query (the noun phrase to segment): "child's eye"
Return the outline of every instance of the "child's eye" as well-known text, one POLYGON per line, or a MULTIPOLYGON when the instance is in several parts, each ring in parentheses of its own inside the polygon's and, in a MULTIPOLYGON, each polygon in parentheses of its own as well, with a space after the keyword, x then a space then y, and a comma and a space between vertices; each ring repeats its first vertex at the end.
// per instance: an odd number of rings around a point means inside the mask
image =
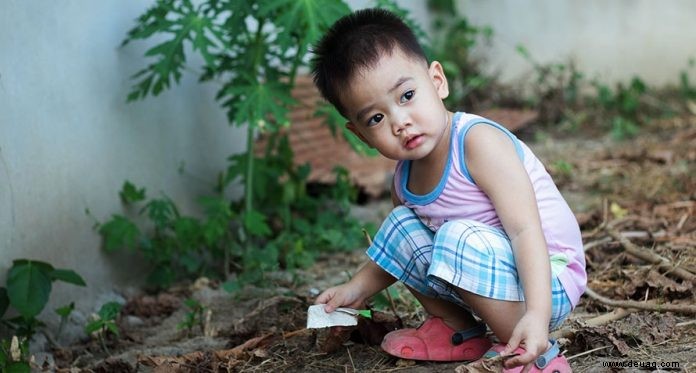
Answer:
POLYGON ((406 92, 401 96, 401 103, 403 103, 407 102, 411 100, 415 94, 415 92, 414 90, 410 90, 406 92))
POLYGON ((369 126, 373 126, 379 123, 383 119, 383 115, 381 114, 376 114, 369 119, 367 125, 369 126))

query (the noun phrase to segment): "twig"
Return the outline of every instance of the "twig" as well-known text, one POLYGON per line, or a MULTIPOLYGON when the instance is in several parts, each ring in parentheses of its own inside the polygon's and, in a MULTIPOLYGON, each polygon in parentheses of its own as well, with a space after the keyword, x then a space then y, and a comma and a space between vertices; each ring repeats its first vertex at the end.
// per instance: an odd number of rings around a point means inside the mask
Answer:
POLYGON ((636 257, 649 263, 657 265, 661 269, 666 270, 666 272, 671 273, 680 278, 687 281, 696 282, 696 275, 683 268, 674 265, 666 258, 640 247, 632 242, 627 238, 623 236, 616 230, 608 228, 607 231, 612 237, 620 242, 626 252, 636 257))
MULTIPOLYGON (((399 319, 400 319, 396 310, 395 304, 393 299, 391 295, 388 290, 388 287, 384 289, 384 291, 390 304, 390 307, 394 315, 399 319)), ((373 243, 371 238, 367 231, 364 229, 362 230, 368 242, 369 246, 372 246, 373 243)))
POLYGON ((300 329, 288 332, 284 332, 282 336, 285 339, 292 337, 293 337, 300 334, 304 334, 310 331, 310 330, 306 328, 301 328, 303 329, 300 329))
POLYGON ((684 314, 696 314, 696 306, 692 305, 680 305, 668 303, 666 304, 657 304, 653 302, 640 302, 629 300, 614 300, 603 296, 595 292, 588 287, 585 292, 588 296, 606 305, 613 307, 633 308, 643 310, 662 312, 672 312, 684 314))
POLYGON ((590 354, 590 353, 598 351, 604 349, 611 347, 609 346, 603 346, 601 347, 595 348, 591 350, 587 351, 571 356, 567 357, 568 362, 569 361, 578 357, 590 354))
POLYGON ((346 348, 348 355, 350 361, 353 369, 353 372, 356 372, 356 368, 351 354, 350 351, 349 347, 346 346, 346 348))
MULTIPOLYGON (((625 317, 632 313, 637 312, 637 309, 630 309, 618 308, 614 310, 587 320, 582 323, 588 327, 592 327, 601 325, 624 318, 625 317)), ((550 334, 550 337, 554 339, 565 338, 571 338, 576 332, 572 329, 568 328, 564 328, 555 331, 550 334)))

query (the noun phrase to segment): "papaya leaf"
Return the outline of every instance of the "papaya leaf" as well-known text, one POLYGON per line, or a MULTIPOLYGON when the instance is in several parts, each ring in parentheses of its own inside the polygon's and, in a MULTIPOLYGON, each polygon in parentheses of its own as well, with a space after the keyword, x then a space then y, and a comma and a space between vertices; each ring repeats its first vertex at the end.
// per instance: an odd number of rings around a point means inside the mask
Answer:
POLYGON ((104 239, 105 249, 110 252, 123 248, 128 248, 132 249, 136 247, 137 240, 141 233, 137 226, 132 221, 125 217, 120 215, 113 215, 111 220, 104 224, 99 228, 99 232, 104 239))
POLYGON ((145 188, 138 188, 133 184, 129 181, 125 181, 119 194, 123 203, 128 204, 138 202, 144 200, 146 196, 145 188))

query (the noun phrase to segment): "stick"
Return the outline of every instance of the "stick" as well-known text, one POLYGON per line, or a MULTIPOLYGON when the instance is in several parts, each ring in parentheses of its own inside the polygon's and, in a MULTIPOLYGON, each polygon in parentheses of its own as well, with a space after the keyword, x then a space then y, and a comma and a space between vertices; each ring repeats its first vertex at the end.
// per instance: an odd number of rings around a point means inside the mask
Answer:
POLYGON ((608 228, 607 230, 609 234, 621 243, 627 253, 647 262, 652 264, 656 264, 660 269, 666 270, 667 273, 672 273, 683 280, 694 282, 696 282, 696 275, 695 275, 683 268, 674 265, 666 258, 640 247, 633 243, 614 229, 608 228))
MULTIPOLYGON (((637 312, 637 309, 630 309, 618 308, 612 311, 595 317, 587 320, 583 322, 584 326, 591 327, 602 325, 607 323, 621 319, 627 316, 632 313, 637 312)), ((550 337, 554 339, 565 338, 572 338, 575 333, 575 331, 569 328, 564 328, 555 331, 550 334, 550 337)))
MULTIPOLYGON (((396 310, 395 304, 391 295, 388 290, 388 286, 387 288, 383 290, 385 291, 387 297, 390 304, 390 307, 395 316, 399 319, 400 319, 396 310)), ((362 230, 368 242, 369 246, 372 246, 373 243, 371 238, 367 231, 364 229, 362 230)))
POLYGON ((590 353, 598 351, 604 349, 611 347, 609 346, 600 346, 602 347, 595 348, 591 350, 587 351, 571 356, 567 357, 568 362, 569 361, 578 357, 590 354, 590 353))
POLYGON ((636 309, 660 312, 671 312, 696 315, 696 306, 687 304, 683 305, 671 304, 672 303, 662 304, 657 304, 653 302, 640 302, 629 300, 614 300, 603 296, 595 292, 588 287, 585 292, 590 297, 606 305, 613 307, 633 308, 636 309))

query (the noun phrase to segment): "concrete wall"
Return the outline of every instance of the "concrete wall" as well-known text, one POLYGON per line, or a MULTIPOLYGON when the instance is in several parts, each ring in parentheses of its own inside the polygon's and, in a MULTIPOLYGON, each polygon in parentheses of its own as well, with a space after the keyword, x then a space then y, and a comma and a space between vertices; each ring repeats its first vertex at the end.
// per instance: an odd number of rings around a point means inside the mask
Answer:
POLYGON ((15 258, 28 258, 47 261, 58 267, 73 269, 83 276, 89 285, 86 289, 55 282, 51 303, 44 317, 54 316, 52 307, 74 300, 84 307, 91 307, 98 295, 138 279, 142 266, 129 256, 107 255, 100 250, 100 236, 91 228, 95 221, 84 213, 86 208, 101 222, 122 211, 117 193, 126 179, 146 188, 150 197, 164 192, 183 206, 184 212, 190 212, 197 196, 209 193, 216 174, 226 166, 226 156, 244 150, 245 131, 229 127, 224 113, 215 101, 215 86, 197 84, 195 77, 186 74, 181 84, 160 96, 129 104, 124 101, 132 84, 129 77, 145 65, 144 52, 152 43, 133 43, 124 48, 118 48, 134 21, 150 3, 137 0, 119 1, 65 0, 61 1, 3 0, 0 4, 0 286, 5 283, 6 272, 15 258), (178 172, 183 163, 184 173, 178 172))
MULTIPOLYGON (((514 50, 518 44, 524 45, 535 59, 543 63, 555 62, 566 63, 571 59, 577 63, 577 67, 590 78, 598 78, 603 81, 627 81, 635 75, 652 85, 676 84, 680 71, 686 69, 689 58, 696 58, 696 2, 689 0, 668 0, 664 1, 642 0, 572 0, 568 1, 548 0, 457 0, 458 10, 474 24, 491 26, 495 34, 492 47, 481 47, 478 52, 489 61, 488 69, 499 72, 503 80, 515 80, 531 71, 531 66, 514 50)), ((696 69, 691 68, 692 77, 696 75, 696 69)))

